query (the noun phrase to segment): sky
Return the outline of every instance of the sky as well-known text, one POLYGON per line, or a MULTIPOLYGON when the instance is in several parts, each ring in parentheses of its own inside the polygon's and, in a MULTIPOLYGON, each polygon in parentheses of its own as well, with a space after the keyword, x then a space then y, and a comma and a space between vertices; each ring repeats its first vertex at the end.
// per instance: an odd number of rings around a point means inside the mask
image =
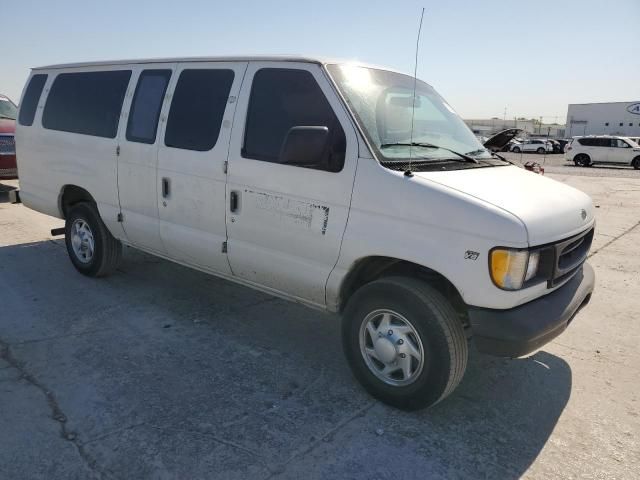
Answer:
POLYGON ((0 63, 0 92, 18 101, 30 68, 54 63, 131 58, 216 55, 281 54, 319 55, 367 62, 413 73, 416 39, 421 8, 426 7, 418 60, 418 77, 432 85, 464 118, 525 117, 565 123, 568 103, 619 101, 640 101, 640 0, 483 0, 366 0, 274 1, 154 0, 1 0, 3 54, 0 63))

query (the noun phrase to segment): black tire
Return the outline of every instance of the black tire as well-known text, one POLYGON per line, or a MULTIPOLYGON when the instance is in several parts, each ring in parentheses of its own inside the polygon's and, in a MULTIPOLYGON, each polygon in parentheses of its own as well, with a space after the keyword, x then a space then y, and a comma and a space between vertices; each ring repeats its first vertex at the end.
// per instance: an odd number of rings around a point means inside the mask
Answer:
POLYGON ((122 254, 122 243, 114 238, 102 221, 95 205, 91 203, 78 203, 71 208, 67 216, 65 226, 65 242, 69 256, 74 266, 80 273, 92 277, 99 277, 108 275, 116 269, 120 262, 122 254), (93 238, 93 253, 90 258, 81 258, 74 249, 72 229, 76 223, 81 226, 83 222, 87 225, 93 238))
POLYGON ((573 163, 574 161, 574 165, 577 166, 575 167, 580 166, 580 164, 578 160, 579 159, 574 158, 573 163))
POLYGON ((635 170, 640 170, 640 156, 638 156, 634 158, 631 164, 635 170))
POLYGON ((520 153, 521 151, 522 150, 518 147, 515 147, 511 150, 515 153, 520 153))
POLYGON ((355 377, 372 396, 392 406, 407 410, 414 410, 434 405, 450 394, 462 380, 466 367, 468 355, 468 344, 460 318, 449 302, 436 290, 421 280, 403 277, 387 277, 372 282, 360 288, 349 300, 343 315, 342 326, 343 348, 349 364, 355 377), (423 347, 424 366, 411 383, 402 386, 386 384, 369 367, 360 346, 361 327, 369 314, 382 309, 394 311, 405 317, 411 323, 418 335, 423 347))
POLYGON ((546 151, 545 148, 541 147, 537 149, 537 153, 539 154, 543 154, 547 152, 546 151))
POLYGON ((591 161, 590 157, 586 154, 578 154, 574 159, 574 161, 578 164, 583 167, 588 167, 591 165, 591 161))

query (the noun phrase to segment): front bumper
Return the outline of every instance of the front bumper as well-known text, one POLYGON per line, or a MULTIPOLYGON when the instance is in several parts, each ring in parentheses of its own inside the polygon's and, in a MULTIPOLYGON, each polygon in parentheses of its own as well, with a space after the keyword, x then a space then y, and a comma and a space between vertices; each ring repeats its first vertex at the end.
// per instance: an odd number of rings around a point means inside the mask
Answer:
POLYGON ((589 302, 595 283, 595 275, 592 267, 585 262, 578 272, 564 285, 553 292, 523 305, 507 310, 496 310, 469 306, 469 316, 472 330, 476 345, 479 351, 497 356, 514 357, 525 355, 547 343, 564 331, 578 311, 589 302))
POLYGON ((17 171, 16 156, 12 154, 8 154, 0 153, 0 179, 17 179, 17 171))

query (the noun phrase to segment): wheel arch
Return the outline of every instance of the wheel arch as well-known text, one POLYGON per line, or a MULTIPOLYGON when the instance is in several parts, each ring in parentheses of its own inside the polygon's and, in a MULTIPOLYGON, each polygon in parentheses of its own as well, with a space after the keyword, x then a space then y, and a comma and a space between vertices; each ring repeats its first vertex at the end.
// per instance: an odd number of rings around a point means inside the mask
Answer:
POLYGON ((76 185, 68 184, 61 188, 58 198, 58 208, 62 218, 65 220, 70 207, 81 202, 90 202, 96 204, 94 197, 85 189, 76 185))
POLYGON ((421 279, 435 288, 449 300, 454 308, 461 316, 465 324, 467 320, 467 307, 459 291, 451 281, 439 272, 423 265, 397 258, 382 256, 368 256, 358 260, 351 266, 340 287, 338 299, 338 311, 342 312, 351 296, 361 287, 377 279, 388 276, 404 276, 421 279))

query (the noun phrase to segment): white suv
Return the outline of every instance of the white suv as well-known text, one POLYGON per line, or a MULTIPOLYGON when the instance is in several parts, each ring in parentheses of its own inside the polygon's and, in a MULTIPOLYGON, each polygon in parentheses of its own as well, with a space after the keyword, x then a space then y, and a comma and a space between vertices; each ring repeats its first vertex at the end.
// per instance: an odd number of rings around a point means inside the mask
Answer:
POLYGON ((187 266, 326 311, 341 313, 344 351, 355 376, 373 396, 395 406, 410 409, 432 405, 451 393, 464 375, 471 336, 480 351, 508 357, 526 355, 561 333, 592 294, 596 277, 586 260, 594 232, 594 206, 586 194, 559 182, 523 170, 486 150, 456 113, 428 84, 403 74, 378 68, 299 57, 233 57, 128 61, 49 66, 33 70, 23 94, 17 130, 22 196, 25 206, 65 220, 64 237, 71 262, 81 274, 98 277, 115 271, 125 244, 187 266))
POLYGON ((514 143, 511 147, 511 151, 515 153, 528 152, 535 152, 539 154, 552 153, 553 151, 553 145, 549 142, 539 139, 529 139, 518 143, 514 143))
POLYGON ((636 169, 640 169, 640 146, 631 139, 627 137, 607 136, 586 136, 582 137, 574 137, 565 150, 565 159, 574 162, 576 166, 580 166, 587 167, 593 164, 600 163, 604 163, 630 165, 636 169))

